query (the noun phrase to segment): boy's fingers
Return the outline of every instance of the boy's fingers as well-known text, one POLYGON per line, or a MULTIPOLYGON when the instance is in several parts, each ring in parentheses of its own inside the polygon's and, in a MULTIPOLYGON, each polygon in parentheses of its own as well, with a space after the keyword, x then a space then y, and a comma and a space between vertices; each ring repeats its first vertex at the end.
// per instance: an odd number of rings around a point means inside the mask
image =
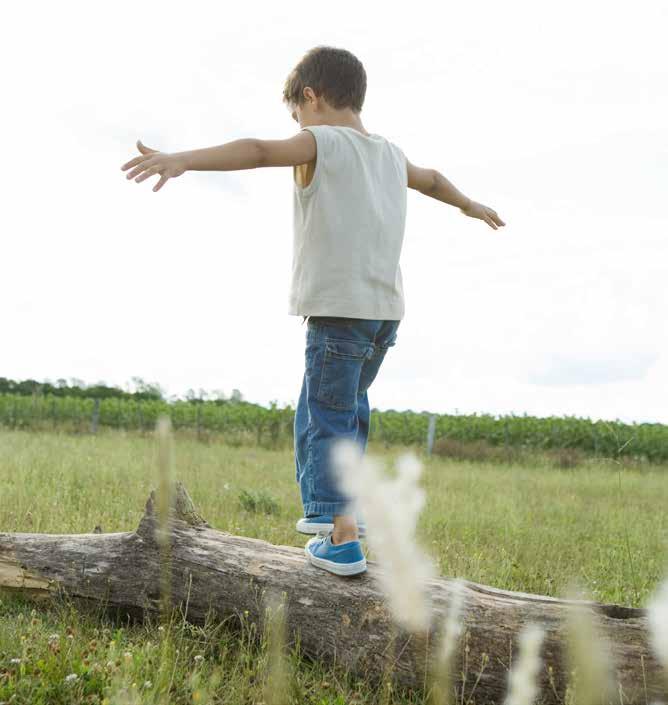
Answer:
POLYGON ((497 224, 501 225, 505 225, 505 222, 503 221, 495 210, 492 210, 493 218, 497 224))
POLYGON ((136 158, 127 162, 121 166, 121 170, 126 170, 126 169, 131 167, 132 166, 136 163, 136 158))
MULTIPOLYGON (((154 149, 146 148, 143 144, 140 150, 145 152, 122 165, 120 170, 124 170, 142 162, 143 161, 150 158, 155 155, 159 151, 154 149)), ((137 144, 141 144, 139 140, 137 144)))
POLYGON ((159 190, 167 181, 169 177, 164 175, 162 175, 160 179, 156 185, 152 189, 154 192, 159 190))
POLYGON ((505 225, 505 223, 501 220, 496 211, 490 208, 487 209, 487 214, 496 225, 505 225))
POLYGON ((150 157, 146 155, 140 155, 125 163, 121 168, 123 170, 135 166, 150 157))
POLYGON ((128 178, 134 178, 138 183, 145 178, 147 173, 147 167, 141 167, 136 170, 128 175, 128 178))
POLYGON ((138 183, 158 172, 159 166, 155 165, 145 170, 138 178, 137 176, 136 182, 138 183))
POLYGON ((139 166, 139 167, 132 169, 126 176, 127 179, 130 180, 134 178, 140 174, 146 167, 144 166, 139 166))
POLYGON ((149 168, 153 168, 155 166, 155 162, 147 161, 148 157, 145 157, 143 161, 132 171, 128 174, 128 178, 133 178, 138 175, 145 170, 149 168))

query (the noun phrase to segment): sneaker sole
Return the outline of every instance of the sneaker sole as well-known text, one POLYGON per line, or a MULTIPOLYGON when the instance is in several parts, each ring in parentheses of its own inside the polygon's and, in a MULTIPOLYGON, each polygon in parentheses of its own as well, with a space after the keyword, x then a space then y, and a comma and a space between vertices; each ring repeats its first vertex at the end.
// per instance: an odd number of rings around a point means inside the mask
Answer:
MULTIPOLYGON (((334 529, 333 524, 329 523, 303 523, 300 519, 296 525, 296 530, 303 534, 315 535, 320 532, 327 532, 334 529)), ((365 537, 366 535, 366 527, 362 525, 358 527, 358 533, 360 538, 365 537)))
POLYGON ((352 563, 346 564, 342 564, 331 561, 315 556, 305 546, 305 553, 311 564, 324 569, 332 573, 342 576, 350 576, 367 571, 366 559, 352 563))

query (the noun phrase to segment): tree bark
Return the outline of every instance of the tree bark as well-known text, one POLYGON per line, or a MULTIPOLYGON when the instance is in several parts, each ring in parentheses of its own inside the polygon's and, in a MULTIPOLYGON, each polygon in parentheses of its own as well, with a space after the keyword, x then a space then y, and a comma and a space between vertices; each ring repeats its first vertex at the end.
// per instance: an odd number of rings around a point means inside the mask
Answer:
MULTIPOLYGON (((166 594, 171 605, 180 606, 187 620, 202 625, 210 609, 219 620, 244 614, 264 626, 266 597, 286 595, 286 631, 291 642, 298 634, 302 654, 339 666, 376 684, 389 673, 396 685, 421 690, 429 683, 430 668, 453 591, 454 579, 440 578, 429 581, 428 589, 432 605, 432 624, 428 634, 417 636, 401 631, 394 624, 377 581, 381 568, 371 561, 365 574, 344 579, 309 565, 303 550, 236 536, 216 530, 198 515, 183 485, 177 482, 170 514, 167 568, 171 577, 166 594)), ((517 635, 524 624, 532 620, 544 628, 539 702, 554 705, 563 701, 568 678, 566 614, 574 604, 590 610, 611 652, 615 682, 622 689, 624 705, 643 705, 667 693, 658 661, 649 647, 647 611, 643 609, 506 591, 464 580, 463 634, 451 669, 458 702, 502 703, 507 691, 508 670, 517 657, 517 635)), ((71 598, 97 602, 134 619, 160 613, 161 544, 155 491, 151 492, 137 531, 108 533, 63 534, 0 533, 0 589, 15 590, 36 598, 49 599, 62 591, 71 598)))

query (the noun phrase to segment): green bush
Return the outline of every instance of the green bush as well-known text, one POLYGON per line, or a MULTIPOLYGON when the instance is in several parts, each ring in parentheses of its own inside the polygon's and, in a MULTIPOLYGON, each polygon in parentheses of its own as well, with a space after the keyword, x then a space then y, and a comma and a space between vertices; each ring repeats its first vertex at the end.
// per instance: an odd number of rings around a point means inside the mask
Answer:
POLYGON ((248 491, 244 489, 239 493, 239 501, 242 507, 247 511, 253 513, 275 514, 280 511, 280 506, 276 500, 268 493, 264 490, 256 490, 248 491))

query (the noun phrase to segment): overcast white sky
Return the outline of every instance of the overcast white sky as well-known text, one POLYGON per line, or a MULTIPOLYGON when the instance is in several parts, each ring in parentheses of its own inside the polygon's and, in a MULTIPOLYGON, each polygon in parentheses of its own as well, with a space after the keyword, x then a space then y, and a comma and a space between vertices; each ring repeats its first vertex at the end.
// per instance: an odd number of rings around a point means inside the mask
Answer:
POLYGON ((0 377, 45 379, 74 378, 123 386, 135 375, 162 385, 168 394, 184 394, 188 388, 239 390, 249 401, 296 405, 304 366, 305 325, 287 312, 292 249, 292 169, 186 173, 153 193, 158 178, 128 182, 119 166, 137 154, 136 139, 164 152, 196 149, 246 137, 284 139, 299 130, 280 101, 284 79, 306 50, 321 43, 348 48, 363 62, 369 79, 362 124, 398 144, 414 164, 438 169, 466 194, 496 209, 508 225, 496 231, 444 204, 409 190, 407 225, 401 259, 407 310, 396 341, 368 395, 373 407, 445 413, 507 413, 668 422, 668 241, 668 55, 665 48, 668 6, 663 0, 626 3, 569 1, 557 3, 516 2, 287 4, 283 3, 159 2, 72 3, 14 3, 5 11, 0 46, 3 65, 2 232, 0 377))

